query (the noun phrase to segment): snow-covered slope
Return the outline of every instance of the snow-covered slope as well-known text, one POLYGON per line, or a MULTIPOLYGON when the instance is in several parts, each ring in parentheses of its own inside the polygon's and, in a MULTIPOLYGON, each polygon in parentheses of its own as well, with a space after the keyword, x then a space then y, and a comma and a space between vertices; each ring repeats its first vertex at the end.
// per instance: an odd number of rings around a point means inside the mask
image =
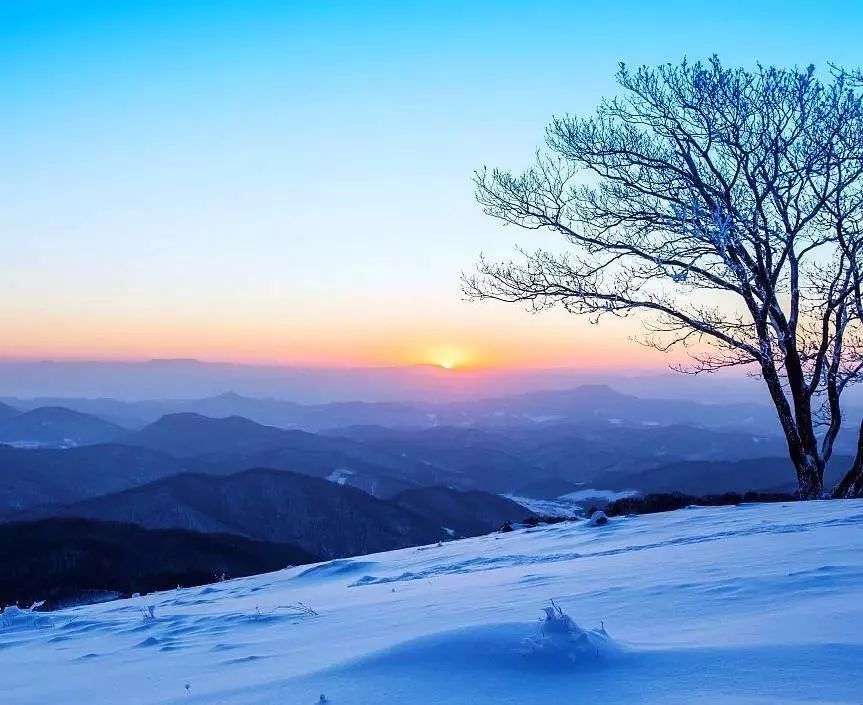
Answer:
POLYGON ((324 698, 334 704, 427 704, 682 703, 862 703, 863 692, 863 501, 693 509, 644 517, 612 519, 606 527, 567 524, 374 555, 39 616, 9 612, 0 617, 0 661, 3 667, 3 705, 105 704, 312 705, 324 698), (302 602, 318 614, 294 608, 302 602), (572 620, 554 610, 552 599, 572 620), (141 616, 152 606, 154 618, 141 616))

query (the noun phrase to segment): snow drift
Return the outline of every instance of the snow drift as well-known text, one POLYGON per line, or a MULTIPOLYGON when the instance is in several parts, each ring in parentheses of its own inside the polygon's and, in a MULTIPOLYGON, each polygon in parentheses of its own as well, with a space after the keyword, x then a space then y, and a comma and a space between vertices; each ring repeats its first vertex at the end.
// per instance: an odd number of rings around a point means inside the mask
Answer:
POLYGON ((0 655, 4 668, 3 705, 252 705, 333 703, 351 705, 546 705, 579 702, 679 705, 687 703, 859 704, 863 686, 863 500, 693 509, 647 516, 610 519, 608 525, 558 524, 356 558, 41 615, 13 609, 0 622, 0 655))

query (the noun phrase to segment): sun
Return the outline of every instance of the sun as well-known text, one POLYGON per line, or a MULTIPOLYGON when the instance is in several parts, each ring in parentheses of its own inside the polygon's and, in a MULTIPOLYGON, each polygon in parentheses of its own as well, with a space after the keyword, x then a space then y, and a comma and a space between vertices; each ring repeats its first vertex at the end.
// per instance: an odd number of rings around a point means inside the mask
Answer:
POLYGON ((416 356, 424 364, 436 367, 442 370, 460 370, 466 367, 471 367, 475 361, 472 356, 464 347, 451 344, 431 345, 416 356))

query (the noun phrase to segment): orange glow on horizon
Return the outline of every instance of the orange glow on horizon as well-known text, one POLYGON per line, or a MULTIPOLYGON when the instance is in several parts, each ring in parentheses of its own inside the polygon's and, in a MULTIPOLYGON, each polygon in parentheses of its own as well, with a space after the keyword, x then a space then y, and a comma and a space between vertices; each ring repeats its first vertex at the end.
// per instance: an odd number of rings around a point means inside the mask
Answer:
POLYGON ((533 356, 529 350, 490 350, 484 355, 462 353, 449 355, 431 354, 410 349, 397 349, 388 354, 374 345, 361 348, 357 345, 348 355, 310 346, 301 346, 288 343, 281 350, 253 349, 249 345, 239 349, 228 345, 188 345, 128 346, 114 343, 110 345, 49 346, 5 345, 0 360, 143 361, 158 359, 196 359, 204 362, 325 368, 382 367, 405 367, 427 365, 448 371, 466 373, 510 369, 568 368, 599 369, 650 369, 663 368, 678 359, 669 356, 639 355, 643 349, 623 343, 615 350, 582 350, 570 355, 565 350, 553 355, 533 356))
POLYGON ((448 316, 426 316, 419 327, 417 319, 357 317, 353 319, 275 316, 261 312, 241 317, 191 311, 155 312, 124 317, 108 312, 99 315, 93 312, 72 316, 41 310, 38 317, 0 313, 5 338, 0 357, 7 359, 137 360, 185 358, 236 363, 318 367, 368 367, 430 365, 456 372, 491 369, 528 368, 665 368, 669 363, 685 359, 683 355, 664 355, 639 345, 630 339, 631 330, 614 326, 586 326, 571 318, 532 317, 514 309, 497 316, 493 310, 476 308, 465 321, 448 316))

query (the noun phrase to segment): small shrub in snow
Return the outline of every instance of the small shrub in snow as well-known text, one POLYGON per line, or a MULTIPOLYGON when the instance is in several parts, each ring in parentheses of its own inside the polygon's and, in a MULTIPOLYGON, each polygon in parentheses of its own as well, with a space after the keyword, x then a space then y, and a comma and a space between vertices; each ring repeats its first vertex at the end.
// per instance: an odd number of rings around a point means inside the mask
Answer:
POLYGON ((598 658, 618 652, 619 648, 606 632, 603 626, 598 629, 588 630, 581 627, 552 600, 551 607, 544 607, 544 615, 540 621, 539 634, 527 640, 529 653, 541 654, 553 658, 561 658, 573 662, 598 658))
POLYGON ((591 516, 589 522, 591 526, 600 526, 604 525, 608 523, 608 518, 606 514, 600 510, 596 510, 591 516))
POLYGON ((22 609, 15 605, 8 605, 0 613, 0 628, 17 629, 26 629, 49 628, 54 626, 53 621, 50 619, 41 615, 33 609, 22 609))

